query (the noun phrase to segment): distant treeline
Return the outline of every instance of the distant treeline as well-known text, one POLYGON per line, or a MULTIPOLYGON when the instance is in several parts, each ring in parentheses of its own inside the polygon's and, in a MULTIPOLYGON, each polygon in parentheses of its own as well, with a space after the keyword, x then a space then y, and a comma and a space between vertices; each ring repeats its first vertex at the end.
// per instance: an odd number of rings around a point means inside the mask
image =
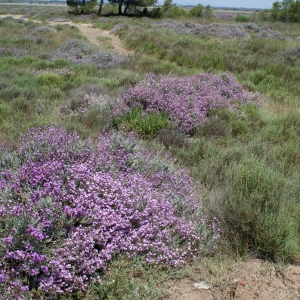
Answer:
POLYGON ((272 9, 268 10, 264 10, 260 12, 260 15, 261 19, 266 20, 278 21, 291 22, 300 22, 300 2, 299 0, 293 1, 295 0, 285 0, 281 2, 277 1, 273 3, 272 9))

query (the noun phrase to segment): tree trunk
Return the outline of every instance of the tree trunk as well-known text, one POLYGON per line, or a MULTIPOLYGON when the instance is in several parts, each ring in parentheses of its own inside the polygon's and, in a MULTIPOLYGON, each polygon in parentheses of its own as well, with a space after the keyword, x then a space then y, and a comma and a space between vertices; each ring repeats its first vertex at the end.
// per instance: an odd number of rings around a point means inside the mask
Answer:
POLYGON ((100 15, 101 13, 104 0, 101 0, 100 3, 99 9, 97 14, 100 15))
POLYGON ((118 15, 122 15, 122 4, 119 3, 118 10, 118 15))
POLYGON ((128 14, 127 13, 127 10, 129 6, 130 2, 131 1, 128 1, 125 7, 124 11, 124 15, 128 14))
POLYGON ((85 13, 84 12, 84 9, 83 11, 82 6, 83 8, 86 3, 86 0, 83 0, 82 3, 81 10, 81 14, 85 13))

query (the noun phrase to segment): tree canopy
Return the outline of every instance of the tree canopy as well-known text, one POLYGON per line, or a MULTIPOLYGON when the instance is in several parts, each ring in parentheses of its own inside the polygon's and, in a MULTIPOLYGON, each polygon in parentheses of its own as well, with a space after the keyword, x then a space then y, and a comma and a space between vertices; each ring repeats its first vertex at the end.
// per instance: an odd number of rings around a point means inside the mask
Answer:
POLYGON ((97 5, 97 0, 67 0, 67 5, 70 7, 74 8, 74 12, 77 13, 83 13, 87 12, 93 8, 97 5))
POLYGON ((273 3, 273 6, 271 10, 271 18, 274 20, 296 22, 300 22, 300 0, 284 0, 281 2, 277 1, 273 3))
POLYGON ((117 4, 118 6, 118 13, 119 15, 126 14, 130 8, 134 9, 137 7, 146 7, 150 5, 154 5, 157 1, 158 0, 109 0, 107 1, 111 4, 117 4), (122 13, 122 6, 124 6, 124 10, 122 13))

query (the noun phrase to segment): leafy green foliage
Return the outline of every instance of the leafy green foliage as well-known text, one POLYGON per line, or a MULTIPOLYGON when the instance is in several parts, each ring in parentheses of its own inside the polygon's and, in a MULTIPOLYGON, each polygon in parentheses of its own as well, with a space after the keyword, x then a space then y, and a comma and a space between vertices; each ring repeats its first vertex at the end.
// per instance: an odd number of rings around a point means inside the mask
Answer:
POLYGON ((244 15, 237 15, 236 19, 235 20, 235 21, 240 22, 248 22, 249 20, 250 19, 246 16, 244 15))
POLYGON ((88 13, 96 6, 97 2, 97 0, 67 0, 67 5, 75 10, 72 11, 76 14, 84 13, 88 13))
POLYGON ((127 14, 130 9, 134 12, 137 7, 146 7, 152 5, 153 5, 158 1, 156 0, 109 0, 108 2, 113 5, 115 4, 118 5, 118 15, 127 14), (122 6, 125 6, 124 11, 122 11, 122 6))
POLYGON ((188 15, 190 17, 201 17, 203 14, 203 5, 199 4, 198 5, 189 10, 188 15))
POLYGON ((124 113, 120 116, 114 118, 114 125, 117 129, 121 129, 123 126, 128 132, 133 131, 137 133, 144 138, 152 138, 156 136, 162 128, 166 128, 169 124, 168 115, 165 113, 159 113, 153 112, 145 114, 142 109, 133 108, 132 110, 127 113, 124 113))
POLYGON ((273 3, 273 6, 271 10, 271 16, 272 20, 276 21, 278 20, 282 21, 295 22, 300 22, 300 1, 298 0, 289 0, 287 1, 285 0, 281 2, 277 1, 273 3))

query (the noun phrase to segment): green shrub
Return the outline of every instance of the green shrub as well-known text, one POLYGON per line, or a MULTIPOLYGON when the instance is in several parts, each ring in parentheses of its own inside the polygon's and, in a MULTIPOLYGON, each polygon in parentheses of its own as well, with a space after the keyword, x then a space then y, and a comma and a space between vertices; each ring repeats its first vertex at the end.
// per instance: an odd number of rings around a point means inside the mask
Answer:
POLYGON ((248 124, 246 120, 236 112, 230 110, 225 108, 220 108, 222 109, 217 109, 209 113, 209 119, 197 130, 200 135, 212 137, 223 137, 229 135, 237 136, 238 135, 246 134, 248 130, 248 124))
POLYGON ((161 129, 168 127, 169 123, 168 116, 167 114, 160 113, 160 114, 153 112, 145 114, 142 109, 134 108, 131 111, 120 116, 121 117, 114 118, 114 126, 118 129, 125 128, 128 132, 133 131, 137 133, 144 138, 152 138, 156 136, 161 129))
POLYGON ((169 149, 175 146, 176 147, 182 147, 186 145, 186 136, 177 128, 163 128, 159 133, 157 137, 158 141, 164 145, 167 149, 169 149))
POLYGON ((171 6, 164 14, 165 17, 170 18, 175 18, 173 19, 185 17, 187 14, 185 10, 175 5, 173 6, 171 6))
POLYGON ((243 15, 237 15, 236 19, 235 20, 235 21, 240 22, 249 22, 249 18, 247 16, 243 15))
POLYGON ((61 76, 55 73, 49 72, 45 72, 43 73, 42 73, 37 76, 37 80, 40 84, 48 86, 55 86, 59 85, 62 81, 62 80, 61 76))
POLYGON ((223 137, 231 134, 232 130, 232 128, 229 123, 225 120, 223 120, 217 115, 213 116, 206 121, 198 130, 198 134, 209 137, 223 137))
POLYGON ((13 100, 12 105, 13 109, 14 109, 18 112, 24 113, 26 114, 30 114, 34 113, 36 104, 36 101, 33 99, 28 99, 24 97, 18 97, 13 100))
POLYGON ((1 125, 3 121, 7 119, 11 114, 11 110, 9 106, 3 103, 0 103, 0 125, 1 125))
POLYGON ((239 163, 233 164, 226 171, 226 177, 229 179, 222 203, 219 204, 222 212, 220 217, 225 221, 227 227, 226 232, 238 252, 243 255, 250 250, 273 259, 284 259, 288 261, 292 260, 299 252, 299 222, 298 220, 300 211, 297 202, 297 189, 299 189, 285 179, 280 172, 270 169, 266 163, 253 157, 248 157, 239 163))
POLYGON ((198 5, 194 7, 188 11, 188 16, 191 17, 201 17, 203 13, 203 5, 199 4, 198 5))

